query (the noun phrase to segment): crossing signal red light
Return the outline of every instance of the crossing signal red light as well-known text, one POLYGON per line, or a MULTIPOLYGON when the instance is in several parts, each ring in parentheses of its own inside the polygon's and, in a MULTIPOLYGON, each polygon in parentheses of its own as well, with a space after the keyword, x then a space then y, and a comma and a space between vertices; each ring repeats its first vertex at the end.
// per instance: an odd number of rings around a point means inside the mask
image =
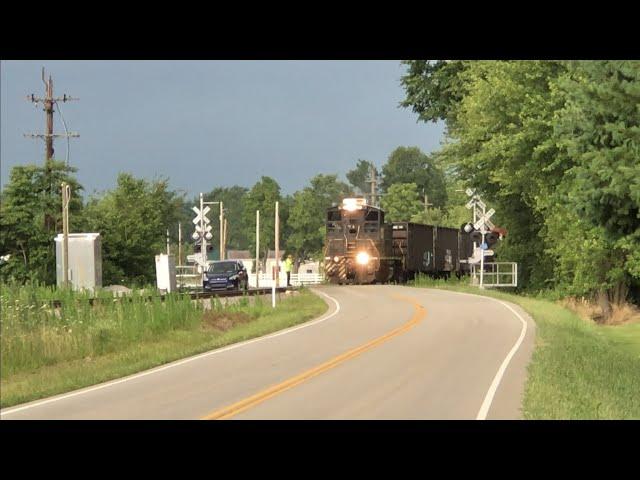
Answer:
POLYGON ((499 235, 493 232, 490 232, 485 235, 485 241, 489 247, 496 244, 499 239, 499 235))

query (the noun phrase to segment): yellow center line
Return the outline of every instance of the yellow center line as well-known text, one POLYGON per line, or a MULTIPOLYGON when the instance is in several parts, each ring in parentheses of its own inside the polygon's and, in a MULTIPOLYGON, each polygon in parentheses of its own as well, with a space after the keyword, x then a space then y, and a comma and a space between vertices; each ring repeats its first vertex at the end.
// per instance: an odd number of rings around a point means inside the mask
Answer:
POLYGON ((319 365, 289 379, 265 389, 251 396, 225 407, 218 409, 201 419, 208 420, 217 420, 230 418, 310 379, 337 366, 342 363, 378 346, 394 337, 406 332, 421 322, 426 315, 425 308, 409 297, 394 295, 393 298, 409 302, 413 304, 415 311, 411 319, 402 325, 381 336, 331 359, 319 365))

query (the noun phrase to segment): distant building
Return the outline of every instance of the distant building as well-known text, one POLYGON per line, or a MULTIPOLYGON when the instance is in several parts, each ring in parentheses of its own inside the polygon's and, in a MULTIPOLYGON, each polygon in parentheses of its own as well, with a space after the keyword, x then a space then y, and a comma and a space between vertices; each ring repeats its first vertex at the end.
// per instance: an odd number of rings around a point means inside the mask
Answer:
POLYGON ((252 258, 249 250, 227 250, 226 255, 226 260, 237 260, 241 261, 249 273, 253 272, 254 259, 252 258))
POLYGON ((302 274, 308 273, 309 274, 316 274, 320 273, 320 261, 307 261, 305 262, 301 262, 298 268, 297 273, 302 274))

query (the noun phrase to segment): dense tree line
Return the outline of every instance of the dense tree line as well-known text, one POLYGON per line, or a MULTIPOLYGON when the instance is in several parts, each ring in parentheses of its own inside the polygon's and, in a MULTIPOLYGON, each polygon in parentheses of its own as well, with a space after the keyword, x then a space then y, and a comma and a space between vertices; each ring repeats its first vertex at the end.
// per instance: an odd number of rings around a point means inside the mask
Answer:
POLYGON ((565 294, 597 297, 606 313, 611 302, 619 303, 637 290, 640 279, 640 109, 640 61, 407 61, 407 74, 401 79, 407 95, 402 105, 412 108, 424 122, 444 120, 447 131, 447 142, 436 155, 444 169, 465 185, 477 188, 497 209, 496 219, 510 231, 499 252, 505 258, 519 262, 522 268, 523 288, 531 290, 555 289, 565 294))

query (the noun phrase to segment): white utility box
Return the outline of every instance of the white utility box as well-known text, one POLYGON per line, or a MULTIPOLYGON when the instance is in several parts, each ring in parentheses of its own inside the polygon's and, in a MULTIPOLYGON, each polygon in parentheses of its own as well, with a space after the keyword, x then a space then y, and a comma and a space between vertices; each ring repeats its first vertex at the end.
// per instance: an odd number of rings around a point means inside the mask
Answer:
MULTIPOLYGON (((101 245, 101 238, 99 233, 70 233, 68 236, 68 278, 71 285, 74 290, 78 290, 87 289, 93 291, 97 288, 102 287, 102 268, 101 245)), ((56 272, 57 286, 62 286, 64 280, 63 267, 63 234, 59 234, 55 237, 56 255, 56 272)))
POLYGON ((161 254, 155 256, 155 260, 157 283, 157 289, 168 292, 172 292, 177 290, 176 276, 175 259, 173 255, 161 254))

